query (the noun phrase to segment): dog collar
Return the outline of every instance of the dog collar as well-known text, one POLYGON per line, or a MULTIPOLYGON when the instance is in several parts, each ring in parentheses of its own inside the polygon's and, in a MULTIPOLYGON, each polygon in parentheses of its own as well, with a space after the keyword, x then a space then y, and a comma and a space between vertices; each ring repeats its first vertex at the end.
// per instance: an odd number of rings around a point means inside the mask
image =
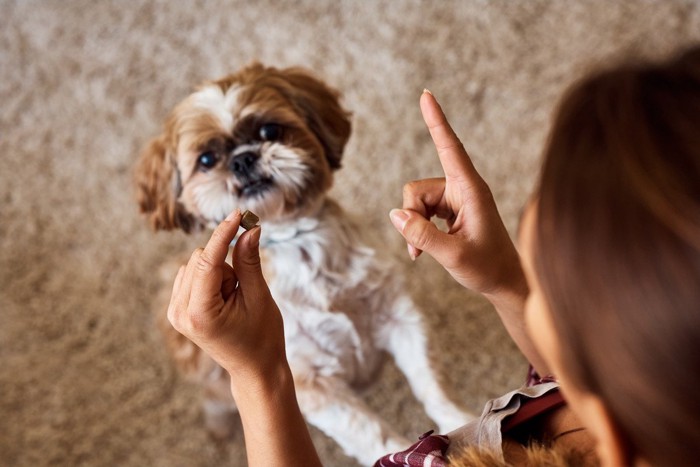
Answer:
POLYGON ((317 229, 319 224, 319 219, 315 218, 303 218, 293 223, 277 225, 272 224, 265 225, 261 233, 260 243, 263 248, 273 244, 287 242, 299 236, 317 229))

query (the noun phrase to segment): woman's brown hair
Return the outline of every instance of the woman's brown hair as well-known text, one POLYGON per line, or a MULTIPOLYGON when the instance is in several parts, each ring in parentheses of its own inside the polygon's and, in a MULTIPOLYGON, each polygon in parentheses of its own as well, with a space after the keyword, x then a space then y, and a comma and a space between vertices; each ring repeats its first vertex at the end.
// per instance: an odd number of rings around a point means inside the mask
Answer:
POLYGON ((548 144, 540 180, 534 254, 536 272, 549 305, 561 348, 563 362, 575 387, 600 396, 625 439, 631 458, 639 456, 655 465, 686 465, 698 461, 700 453, 700 247, 700 47, 695 47, 665 62, 625 64, 584 79, 571 88, 559 106, 548 144))

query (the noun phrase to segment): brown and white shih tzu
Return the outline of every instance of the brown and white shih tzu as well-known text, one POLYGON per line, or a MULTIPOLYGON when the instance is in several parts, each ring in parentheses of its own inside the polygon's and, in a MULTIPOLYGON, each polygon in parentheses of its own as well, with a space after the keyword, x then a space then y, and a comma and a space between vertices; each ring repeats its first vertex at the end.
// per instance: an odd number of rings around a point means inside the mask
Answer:
MULTIPOLYGON (((192 231, 215 226, 236 208, 253 211, 261 217, 263 268, 273 294, 284 316, 287 355, 293 373, 300 407, 307 421, 334 438, 347 454, 368 465, 384 454, 411 445, 358 398, 355 389, 372 381, 386 351, 392 355, 428 414, 444 433, 473 418, 447 399, 428 360, 426 336, 421 316, 405 291, 398 261, 385 255, 380 244, 360 224, 346 215, 337 203, 327 196, 352 129, 348 114, 339 104, 339 93, 300 68, 277 69, 254 63, 227 77, 206 83, 175 107, 165 123, 163 133, 151 141, 141 155, 136 172, 140 206, 155 229, 192 231)), ((180 368, 205 387, 204 413, 208 428, 220 436, 228 434, 236 408, 230 394, 228 375, 189 341, 165 324, 169 348, 180 368)), ((159 311, 165 323, 165 306, 159 311)))

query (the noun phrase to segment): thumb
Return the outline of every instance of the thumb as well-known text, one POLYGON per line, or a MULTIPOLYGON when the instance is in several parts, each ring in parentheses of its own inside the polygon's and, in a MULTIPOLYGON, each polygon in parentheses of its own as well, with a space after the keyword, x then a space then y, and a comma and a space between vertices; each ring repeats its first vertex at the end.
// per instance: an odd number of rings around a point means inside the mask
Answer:
POLYGON ((259 286, 260 282, 264 282, 261 265, 259 250, 259 243, 261 231, 261 227, 257 226, 252 229, 243 233, 237 241, 232 254, 232 263, 235 274, 242 289, 245 290, 246 288, 253 289, 259 286))
POLYGON ((437 226, 418 213, 414 211, 406 209, 394 209, 390 211, 390 218, 395 228, 400 232, 407 242, 409 246, 409 252, 411 253, 411 247, 415 250, 427 252, 441 263, 440 259, 445 253, 449 253, 447 246, 449 242, 449 235, 439 230, 437 226))

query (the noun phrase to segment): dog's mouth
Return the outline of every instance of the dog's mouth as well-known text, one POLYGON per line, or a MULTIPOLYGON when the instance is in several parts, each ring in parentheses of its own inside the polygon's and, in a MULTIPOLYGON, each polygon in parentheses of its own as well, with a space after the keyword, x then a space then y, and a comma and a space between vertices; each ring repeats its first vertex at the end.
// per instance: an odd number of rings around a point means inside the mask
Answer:
POLYGON ((240 195, 245 197, 249 197, 258 196, 262 194, 272 188, 273 184, 272 178, 260 178, 262 179, 248 180, 242 185, 240 189, 240 195))

